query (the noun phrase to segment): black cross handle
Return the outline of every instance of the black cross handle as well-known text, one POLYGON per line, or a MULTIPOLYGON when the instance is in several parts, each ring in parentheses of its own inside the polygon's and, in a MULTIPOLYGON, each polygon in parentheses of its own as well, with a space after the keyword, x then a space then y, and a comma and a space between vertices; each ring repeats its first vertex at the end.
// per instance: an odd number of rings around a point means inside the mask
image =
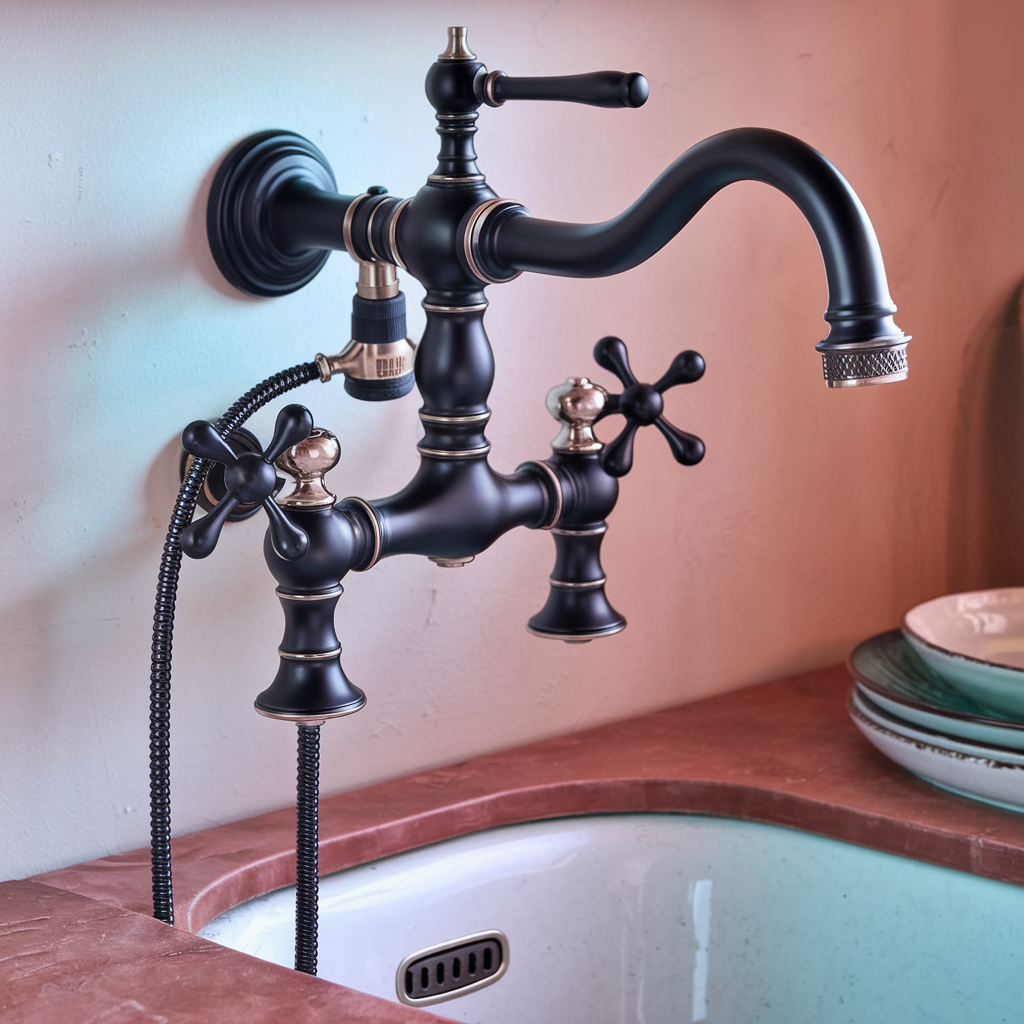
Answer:
POLYGON ((662 416, 664 405, 662 395, 669 388, 698 381, 704 373, 705 363, 700 354, 692 350, 683 351, 675 357, 666 373, 653 385, 638 382, 631 369, 626 344, 618 337, 608 336, 596 342, 593 355, 597 363, 614 374, 625 387, 621 395, 610 395, 599 418, 615 413, 623 415, 627 421, 619 435, 604 447, 601 456, 602 467, 613 477, 622 477, 632 469, 634 436, 639 427, 654 424, 664 436, 676 461, 683 465, 691 466, 700 462, 706 449, 699 438, 674 426, 662 416))
POLYGON ((274 464, 276 459, 288 449, 307 438, 313 427, 313 418, 305 407, 294 403, 282 409, 277 418, 274 434, 267 451, 234 453, 211 423, 199 419, 188 425, 182 433, 181 442, 185 451, 196 457, 219 463, 224 466, 225 495, 212 512, 187 526, 181 536, 181 551, 193 558, 205 558, 214 550, 225 522, 237 504, 261 504, 269 517, 271 538, 275 548, 283 558, 291 560, 301 557, 308 548, 308 538, 305 532, 288 520, 273 498, 277 480, 274 464))

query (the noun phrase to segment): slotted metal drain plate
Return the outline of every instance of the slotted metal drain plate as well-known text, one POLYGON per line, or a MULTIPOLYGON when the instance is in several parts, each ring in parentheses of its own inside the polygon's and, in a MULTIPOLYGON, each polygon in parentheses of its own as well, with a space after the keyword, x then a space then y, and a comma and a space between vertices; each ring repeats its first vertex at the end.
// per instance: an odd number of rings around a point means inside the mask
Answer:
POLYGON ((403 1003, 421 1006, 448 1000, 478 990, 499 980, 508 967, 508 940, 501 931, 493 930, 459 938, 418 951, 403 959, 396 972, 396 989, 398 997, 403 1003))

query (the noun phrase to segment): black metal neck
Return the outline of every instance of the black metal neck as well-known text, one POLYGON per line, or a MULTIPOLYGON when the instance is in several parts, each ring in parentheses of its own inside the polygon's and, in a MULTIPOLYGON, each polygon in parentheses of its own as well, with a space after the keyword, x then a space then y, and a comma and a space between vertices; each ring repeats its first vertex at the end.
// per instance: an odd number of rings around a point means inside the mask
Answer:
POLYGON ((438 122, 436 130, 441 140, 437 167, 429 179, 432 183, 459 186, 483 181, 484 177, 477 166, 473 138, 477 131, 476 124, 478 113, 454 114, 439 114, 437 118, 438 122))
POLYGON ((431 66, 426 77, 425 88, 428 100, 436 111, 437 132, 442 141, 437 167, 429 180, 436 184, 461 185, 483 182, 483 177, 476 163, 477 158, 473 144, 480 101, 477 95, 476 82, 486 71, 483 64, 475 60, 450 60, 440 59, 431 66))
POLYGON ((422 413, 434 416, 472 416, 488 412, 487 399, 493 382, 495 367, 492 349, 483 324, 486 302, 472 307, 451 307, 447 310, 427 308, 426 326, 417 354, 415 367, 417 387, 423 399, 422 413))

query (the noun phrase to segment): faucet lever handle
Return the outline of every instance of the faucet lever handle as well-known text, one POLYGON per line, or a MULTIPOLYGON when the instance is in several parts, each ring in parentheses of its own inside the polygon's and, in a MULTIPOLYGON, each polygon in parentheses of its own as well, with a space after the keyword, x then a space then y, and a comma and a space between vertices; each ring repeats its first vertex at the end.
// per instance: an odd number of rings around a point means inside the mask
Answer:
POLYGON ((681 352, 673 360, 669 368, 654 385, 639 383, 630 366, 627 347, 621 339, 608 335, 597 342, 593 352, 596 363, 614 374, 625 387, 621 395, 609 395, 598 419, 615 412, 625 416, 626 423, 619 435, 604 447, 601 456, 602 467, 613 477, 625 476, 632 469, 633 445, 636 432, 641 426, 655 425, 665 438, 676 461, 683 465, 695 465, 702 459, 705 451, 703 443, 699 438, 674 426, 662 414, 664 406, 662 395, 668 388, 698 381, 705 371, 704 359, 692 349, 681 352))
POLYGON ((296 559, 306 552, 308 544, 307 534, 287 518, 274 501, 273 495, 277 482, 274 460, 285 451, 308 437, 313 427, 312 415, 302 405, 289 405, 279 412, 272 441, 265 452, 243 452, 237 455, 224 441, 215 426, 199 419, 188 425, 182 433, 181 445, 190 455, 222 464, 225 468, 224 478, 226 493, 212 512, 183 529, 180 543, 183 552, 193 558, 206 558, 215 548, 224 524, 235 507, 240 504, 262 505, 269 518, 271 537, 275 548, 286 559, 296 559))
POLYGON ((649 85, 643 74, 605 71, 574 75, 546 77, 511 77, 499 70, 482 77, 478 99, 492 107, 499 107, 507 100, 540 100, 573 102, 607 108, 637 108, 645 103, 649 95, 649 85))

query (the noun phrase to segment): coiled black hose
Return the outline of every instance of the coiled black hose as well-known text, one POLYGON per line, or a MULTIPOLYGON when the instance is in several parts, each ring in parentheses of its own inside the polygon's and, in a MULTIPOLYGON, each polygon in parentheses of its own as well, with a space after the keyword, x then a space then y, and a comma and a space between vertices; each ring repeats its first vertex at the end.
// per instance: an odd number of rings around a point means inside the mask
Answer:
POLYGON ((320 727, 316 725, 298 725, 298 732, 296 842, 296 907, 295 970, 316 976, 317 971, 318 935, 318 820, 320 727))
MULTIPOLYGON (((208 460, 194 457, 179 491, 172 514, 160 562, 154 618, 150 685, 150 794, 152 878, 154 918, 173 925, 173 901, 170 806, 170 695, 172 644, 175 603, 182 556, 180 541, 182 532, 191 522, 197 500, 210 465, 208 460)), ((259 409, 289 391, 320 377, 316 363, 310 362, 292 367, 266 379, 242 396, 215 424, 220 435, 226 437, 241 426, 259 409)))

